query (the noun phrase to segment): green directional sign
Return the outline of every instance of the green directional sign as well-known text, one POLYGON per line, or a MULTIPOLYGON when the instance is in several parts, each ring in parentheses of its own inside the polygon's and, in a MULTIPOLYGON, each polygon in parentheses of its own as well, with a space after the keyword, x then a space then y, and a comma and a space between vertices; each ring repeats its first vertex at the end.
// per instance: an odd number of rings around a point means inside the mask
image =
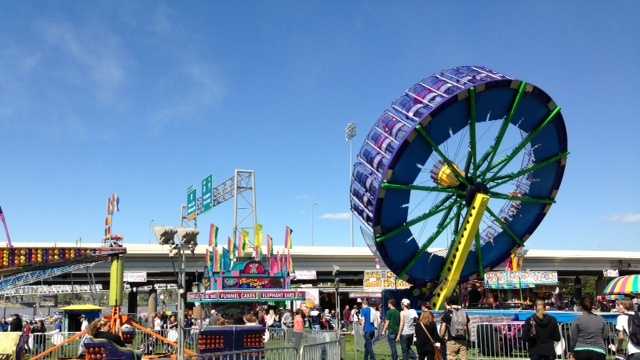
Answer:
POLYGON ((213 179, 211 174, 202 180, 202 212, 205 212, 213 208, 213 179))
POLYGON ((197 196, 196 189, 193 187, 189 187, 187 190, 187 215, 190 216, 196 213, 197 209, 197 196))

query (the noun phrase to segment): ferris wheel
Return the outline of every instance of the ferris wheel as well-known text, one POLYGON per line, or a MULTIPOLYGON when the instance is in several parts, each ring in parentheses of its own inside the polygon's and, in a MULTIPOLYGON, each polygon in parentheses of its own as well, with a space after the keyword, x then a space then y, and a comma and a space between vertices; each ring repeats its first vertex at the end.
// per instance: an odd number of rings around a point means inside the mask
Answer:
POLYGON ((440 307, 460 279, 465 279, 503 262, 515 248, 522 247, 541 222, 554 202, 562 179, 568 154, 566 129, 560 107, 539 87, 480 66, 461 66, 442 71, 423 79, 409 88, 382 113, 367 135, 355 163, 350 191, 352 211, 372 236, 364 238, 372 250, 399 277, 420 288, 438 284, 433 291, 434 306, 440 307))

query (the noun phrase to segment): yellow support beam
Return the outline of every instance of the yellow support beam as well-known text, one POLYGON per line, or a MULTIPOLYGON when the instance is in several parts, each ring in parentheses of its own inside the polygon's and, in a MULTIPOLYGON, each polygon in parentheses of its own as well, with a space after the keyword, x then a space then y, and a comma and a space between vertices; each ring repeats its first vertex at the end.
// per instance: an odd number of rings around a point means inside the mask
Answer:
POLYGON ((433 309, 438 310, 442 310, 446 301, 452 293, 458 283, 469 253, 473 244, 483 216, 488 204, 489 196, 481 193, 477 193, 465 217, 462 229, 457 235, 447 257, 443 270, 441 274, 439 284, 435 290, 431 302, 433 309))
POLYGON ((123 259, 119 256, 114 256, 112 260, 110 272, 110 278, 109 301, 109 306, 118 307, 122 305, 123 299, 124 288, 123 277, 124 268, 123 259))

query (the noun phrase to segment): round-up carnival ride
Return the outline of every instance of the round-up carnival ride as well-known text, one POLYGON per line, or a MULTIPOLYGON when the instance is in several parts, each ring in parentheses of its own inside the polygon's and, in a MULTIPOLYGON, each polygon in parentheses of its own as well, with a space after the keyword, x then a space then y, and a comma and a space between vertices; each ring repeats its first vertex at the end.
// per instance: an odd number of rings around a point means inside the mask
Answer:
POLYGON ((410 87, 383 112, 368 134, 355 162, 350 193, 352 213, 363 222, 368 244, 374 253, 399 277, 432 294, 432 305, 437 309, 441 308, 460 280, 468 278, 498 265, 508 258, 514 249, 521 248, 541 222, 554 202, 562 179, 568 154, 566 129, 560 107, 539 87, 480 66, 459 66, 428 76, 410 87))

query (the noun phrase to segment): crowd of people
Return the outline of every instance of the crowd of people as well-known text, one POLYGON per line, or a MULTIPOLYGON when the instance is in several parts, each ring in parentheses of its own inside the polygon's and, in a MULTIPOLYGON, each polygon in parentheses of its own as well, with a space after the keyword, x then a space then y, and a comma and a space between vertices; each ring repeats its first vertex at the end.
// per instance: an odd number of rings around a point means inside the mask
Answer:
MULTIPOLYGON (((384 336, 387 340, 392 360, 423 359, 468 359, 470 340, 469 316, 455 297, 447 302, 445 311, 437 322, 428 304, 422 304, 420 314, 411 306, 410 300, 402 299, 399 306, 394 298, 388 301, 384 321, 380 323, 378 310, 368 305, 366 300, 358 307, 344 309, 345 325, 361 326, 364 345, 364 360, 375 359, 376 355, 373 350, 373 344, 376 338, 384 336)), ((640 317, 635 303, 630 299, 617 301, 615 311, 619 313, 615 328, 617 334, 609 334, 609 326, 603 317, 597 314, 597 300, 590 296, 583 296, 578 304, 581 314, 570 327, 569 333, 562 336, 557 320, 548 313, 549 305, 541 298, 534 302, 535 314, 524 323, 522 337, 527 347, 531 359, 536 360, 556 359, 560 351, 571 360, 605 360, 608 351, 616 354, 616 359, 633 360, 640 360, 640 317), (566 348, 560 346, 566 339, 566 348)))

